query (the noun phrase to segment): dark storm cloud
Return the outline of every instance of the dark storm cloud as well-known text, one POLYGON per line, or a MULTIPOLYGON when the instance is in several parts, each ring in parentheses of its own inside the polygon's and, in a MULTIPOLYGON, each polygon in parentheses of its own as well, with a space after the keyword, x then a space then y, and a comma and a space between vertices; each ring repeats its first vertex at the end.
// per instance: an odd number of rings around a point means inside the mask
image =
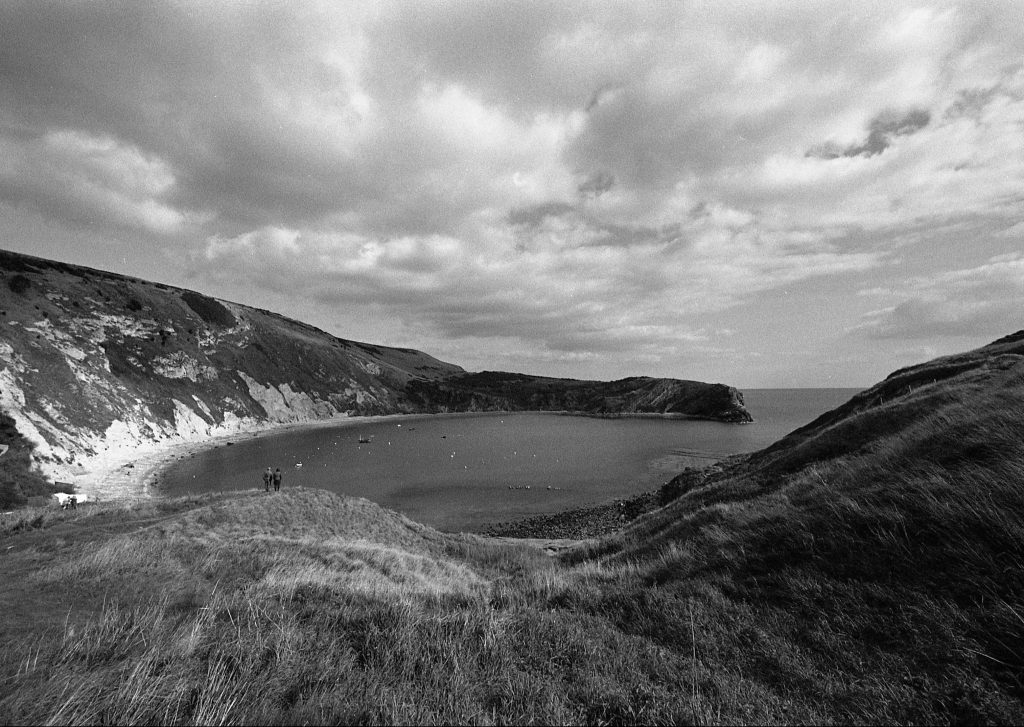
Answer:
POLYGON ((541 204, 516 208, 510 211, 507 218, 509 224, 516 226, 537 227, 546 217, 559 217, 574 210, 573 206, 562 202, 549 202, 541 204))
MULTIPOLYGON (((407 96, 421 84, 440 80, 460 84, 514 116, 552 110, 583 108, 591 90, 607 82, 610 69, 604 64, 591 64, 591 55, 602 48, 592 47, 585 34, 587 28, 596 30, 608 24, 626 28, 645 21, 631 3, 594 4, 571 0, 555 3, 533 0, 482 0, 478 2, 456 2, 433 5, 425 3, 399 3, 386 9, 373 26, 370 71, 383 91, 407 96)), ((614 37, 594 35, 594 44, 614 37)))
POLYGON ((892 145, 897 137, 912 135, 927 126, 932 118, 930 112, 925 109, 912 109, 904 112, 888 110, 873 118, 869 124, 867 138, 863 143, 854 144, 841 149, 832 144, 822 145, 807 152, 807 156, 829 159, 860 156, 869 157, 880 154, 892 145))
MULTIPOLYGON (((357 78, 323 61, 323 47, 335 43, 343 52, 360 41, 345 29, 345 18, 323 12, 318 7, 275 4, 208 6, 144 2, 53 4, 32 2, 0 5, 0 95, 5 111, 0 116, 0 133, 9 135, 71 128, 118 140, 163 159, 177 179, 168 201, 183 210, 206 211, 239 230, 270 223, 300 225, 409 192, 418 172, 444 160, 444 152, 395 112, 391 124, 367 129, 352 102, 357 78), (346 109, 328 118, 320 117, 321 105, 346 109)), ((382 224, 393 229, 404 226, 401 216, 384 209, 382 224)), ((445 209, 440 199, 427 193, 421 208, 445 209)), ((446 224, 450 217, 433 215, 435 224, 446 224)))
POLYGON ((615 184, 615 179, 612 174, 602 171, 591 173, 577 188, 578 192, 586 196, 598 197, 612 188, 615 184))
POLYGON ((262 176, 262 199, 247 201, 249 207, 273 206, 284 190, 275 187, 274 167, 280 172, 281 160, 260 141, 259 97, 253 71, 246 68, 263 30, 262 21, 192 15, 179 6, 163 3, 129 2, 124 3, 6 4, 0 9, 0 67, 4 68, 2 91, 6 109, 17 109, 17 116, 4 121, 40 130, 69 128, 118 139, 166 159, 181 182, 176 191, 176 203, 187 207, 211 204, 227 212, 258 185, 246 182, 262 176))

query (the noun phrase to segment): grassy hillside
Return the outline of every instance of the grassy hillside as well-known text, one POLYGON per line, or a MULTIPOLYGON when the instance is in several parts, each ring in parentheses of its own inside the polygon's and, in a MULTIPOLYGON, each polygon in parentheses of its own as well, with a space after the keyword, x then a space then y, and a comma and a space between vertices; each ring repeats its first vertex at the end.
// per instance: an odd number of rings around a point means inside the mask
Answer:
POLYGON ((365 502, 316 491, 248 492, 65 512, 33 510, 0 519, 0 610, 0 722, 375 723, 1020 723, 1024 718, 1024 366, 1021 337, 901 373, 894 380, 933 369, 951 372, 885 391, 879 398, 864 397, 763 452, 733 461, 702 478, 690 472, 667 506, 637 518, 626 529, 550 558, 538 549, 483 538, 441 534, 365 502))

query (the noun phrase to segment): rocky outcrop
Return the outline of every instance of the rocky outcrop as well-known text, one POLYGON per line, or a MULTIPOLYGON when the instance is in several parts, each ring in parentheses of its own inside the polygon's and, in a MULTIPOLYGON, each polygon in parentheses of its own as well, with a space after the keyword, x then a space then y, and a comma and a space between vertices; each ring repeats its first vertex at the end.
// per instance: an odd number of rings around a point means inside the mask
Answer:
POLYGON ((598 414, 653 413, 749 422, 740 393, 726 386, 639 377, 615 382, 585 382, 511 374, 471 373, 418 351, 373 345, 338 338, 313 327, 268 311, 211 298, 196 292, 93 269, 0 251, 0 410, 12 418, 19 432, 35 445, 35 460, 51 478, 69 481, 117 462, 129 462, 148 448, 259 429, 285 422, 306 422, 342 416, 417 412, 552 409, 598 414))

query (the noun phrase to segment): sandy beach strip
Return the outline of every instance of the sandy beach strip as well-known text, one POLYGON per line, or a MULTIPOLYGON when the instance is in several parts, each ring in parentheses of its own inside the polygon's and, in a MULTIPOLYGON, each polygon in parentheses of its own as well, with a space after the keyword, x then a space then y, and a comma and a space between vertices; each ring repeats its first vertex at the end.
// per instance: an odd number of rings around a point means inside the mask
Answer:
POLYGON ((161 496, 157 483, 162 472, 177 460, 227 443, 262 438, 298 430, 310 430, 330 428, 346 428, 389 421, 403 421, 436 416, 432 414, 419 413, 364 416, 341 416, 325 419, 291 422, 268 422, 200 439, 171 439, 146 443, 128 455, 94 459, 84 470, 70 477, 76 491, 87 494, 94 500, 144 499, 161 496))

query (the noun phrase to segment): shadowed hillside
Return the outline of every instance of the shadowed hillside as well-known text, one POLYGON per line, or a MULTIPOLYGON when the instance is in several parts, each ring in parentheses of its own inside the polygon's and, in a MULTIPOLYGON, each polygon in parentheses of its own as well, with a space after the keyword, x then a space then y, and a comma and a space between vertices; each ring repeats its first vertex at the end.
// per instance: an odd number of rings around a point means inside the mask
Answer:
POLYGON ((850 403, 762 452, 681 478, 670 502, 604 539, 583 542, 555 558, 514 542, 439 533, 369 503, 318 491, 242 492, 143 503, 135 507, 96 506, 71 512, 32 509, 0 519, 2 638, 0 642, 0 722, 346 723, 773 724, 810 723, 1019 723, 1024 720, 1024 374, 1018 335, 976 351, 904 370, 850 403), (927 372, 914 386, 888 389, 897 378, 927 372))
POLYGON ((13 419, 0 412, 0 442, 8 448, 0 456, 0 509, 4 510, 17 506, 24 506, 34 497, 46 497, 59 489, 49 482, 33 467, 31 457, 34 446, 17 431, 13 419))

